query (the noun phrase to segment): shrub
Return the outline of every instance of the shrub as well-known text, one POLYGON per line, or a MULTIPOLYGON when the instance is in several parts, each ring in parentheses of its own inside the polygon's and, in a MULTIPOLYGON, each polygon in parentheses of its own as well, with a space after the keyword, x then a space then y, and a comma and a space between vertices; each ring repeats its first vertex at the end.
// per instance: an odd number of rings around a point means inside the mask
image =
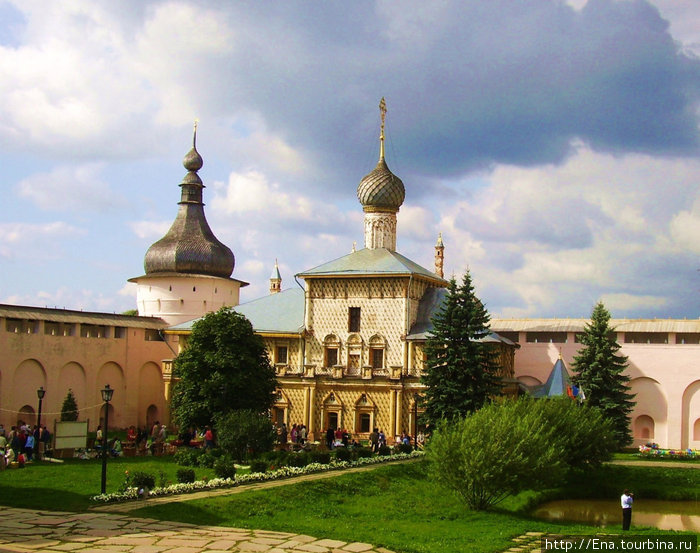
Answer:
POLYGON ((197 459, 197 463, 199 467, 208 468, 213 468, 214 464, 217 459, 209 450, 199 455, 197 459))
POLYGON ((155 476, 149 473, 138 471, 131 474, 131 484, 132 486, 140 489, 145 488, 151 489, 155 488, 155 476))
POLYGON ((181 447, 174 453, 174 460, 178 465, 183 466, 194 467, 198 465, 198 458, 202 455, 201 450, 191 448, 181 447))
POLYGON ((309 464, 310 460, 309 459, 309 454, 306 452, 300 452, 294 453, 289 455, 288 460, 288 465, 294 467, 303 467, 309 464))
POLYGON ((195 473, 194 469, 188 468, 182 468, 177 470, 176 475, 177 481, 180 483, 191 483, 195 481, 195 473))
POLYGON ((260 455, 259 459, 267 462, 267 464, 276 467, 281 467, 289 465, 289 459, 290 453, 285 450, 278 450, 274 451, 266 452, 260 455))
POLYGON ((349 449, 345 448, 339 448, 335 450, 335 458, 339 461, 350 461, 352 458, 352 453, 349 449))
POLYGON ((356 450, 357 459, 358 458, 368 458, 373 456, 373 453, 370 447, 363 447, 361 448, 356 450))
POLYGON ((263 473, 267 471, 269 466, 267 461, 261 460, 253 460, 250 465, 250 473, 263 473))
POLYGON ((230 412, 218 418, 216 424, 219 445, 237 461, 254 458, 266 451, 271 451, 275 442, 276 434, 268 416, 251 410, 240 410, 230 412))
POLYGON ((220 478, 234 478, 236 473, 236 468, 233 461, 230 457, 223 456, 216 460, 213 467, 215 475, 220 478))
POLYGON ((413 446, 409 444, 408 444, 403 443, 399 444, 398 449, 399 453, 401 453, 410 454, 413 450, 413 446))
POLYGON ((381 456, 387 456, 391 455, 392 451, 390 447, 386 445, 383 445, 379 447, 378 454, 381 456))
POLYGON ((611 427, 595 409, 582 408, 566 398, 561 403, 557 400, 536 400, 524 398, 517 401, 507 400, 490 404, 461 420, 441 423, 434 433, 427 449, 431 472, 434 479, 451 489, 472 509, 485 510, 508 496, 524 490, 559 484, 571 469, 595 465, 613 450, 605 449, 614 446, 611 427))
POLYGON ((331 454, 329 451, 313 450, 309 453, 310 462, 313 462, 323 464, 329 464, 331 459, 331 454))

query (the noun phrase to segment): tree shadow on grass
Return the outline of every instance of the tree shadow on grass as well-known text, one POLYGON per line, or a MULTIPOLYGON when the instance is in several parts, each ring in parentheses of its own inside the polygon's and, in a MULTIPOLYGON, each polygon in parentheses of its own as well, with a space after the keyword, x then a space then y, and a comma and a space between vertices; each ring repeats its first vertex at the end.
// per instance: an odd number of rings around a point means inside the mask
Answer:
POLYGON ((25 487, 17 488, 5 487, 2 494, 0 494, 0 504, 9 507, 48 511, 58 511, 81 512, 86 511, 92 504, 89 499, 83 494, 63 490, 59 491, 54 489, 41 487, 25 487))
POLYGON ((157 519, 161 520, 174 521, 199 525, 220 526, 227 526, 225 517, 217 515, 212 512, 196 506, 193 502, 174 502, 165 504, 153 506, 137 508, 128 512, 128 516, 157 519))

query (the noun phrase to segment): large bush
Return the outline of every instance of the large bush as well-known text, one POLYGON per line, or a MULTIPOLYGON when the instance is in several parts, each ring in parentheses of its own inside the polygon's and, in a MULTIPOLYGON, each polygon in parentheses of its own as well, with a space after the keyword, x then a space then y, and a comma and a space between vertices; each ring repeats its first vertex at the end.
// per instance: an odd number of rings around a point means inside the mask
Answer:
POLYGON ((238 461, 255 458, 266 451, 272 451, 276 438, 276 434, 268 416, 251 410, 232 411, 217 418, 216 424, 219 446, 238 461))
POLYGON ((483 510, 522 490, 555 485, 562 482, 570 469, 596 465, 608 458, 613 450, 612 427, 601 416, 597 410, 578 406, 570 400, 542 400, 522 399, 517 401, 505 400, 490 404, 464 419, 449 422, 443 421, 434 434, 427 449, 432 474, 435 479, 453 490, 471 509, 483 510))

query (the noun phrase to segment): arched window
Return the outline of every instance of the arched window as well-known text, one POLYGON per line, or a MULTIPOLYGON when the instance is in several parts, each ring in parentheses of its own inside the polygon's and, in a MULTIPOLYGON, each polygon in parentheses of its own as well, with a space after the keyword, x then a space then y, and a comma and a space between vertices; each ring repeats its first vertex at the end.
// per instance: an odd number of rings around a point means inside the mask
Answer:
POLYGON ((339 364, 340 341, 337 336, 333 334, 328 334, 325 338, 323 343, 324 347, 324 368, 330 368, 339 364))
POLYGON ((386 341, 380 334, 376 334, 369 340, 369 363, 373 369, 384 369, 386 362, 385 356, 386 346, 386 341))

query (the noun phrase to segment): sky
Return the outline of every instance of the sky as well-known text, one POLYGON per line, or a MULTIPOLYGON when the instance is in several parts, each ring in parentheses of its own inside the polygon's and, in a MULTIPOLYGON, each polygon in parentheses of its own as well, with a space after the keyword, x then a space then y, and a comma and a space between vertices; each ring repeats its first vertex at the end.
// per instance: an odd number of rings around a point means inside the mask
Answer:
POLYGON ((233 277, 251 283, 240 292, 243 303, 267 294, 270 274, 277 258, 285 289, 296 285, 293 275, 363 247, 363 213, 355 195, 358 183, 376 164, 379 152, 379 100, 387 98, 386 160, 406 186, 406 199, 398 215, 397 251, 431 269, 438 232, 443 232, 446 277, 470 271, 480 297, 493 317, 589 317, 594 304, 601 300, 616 318, 699 318, 700 312, 700 3, 694 0, 490 0, 311 2, 156 0, 0 0, 0 303, 117 312, 135 308, 135 286, 126 280, 142 275, 145 250, 166 233, 177 212, 185 154, 191 146, 193 121, 198 118, 197 148, 202 156, 206 216, 215 235, 235 253, 233 277))

